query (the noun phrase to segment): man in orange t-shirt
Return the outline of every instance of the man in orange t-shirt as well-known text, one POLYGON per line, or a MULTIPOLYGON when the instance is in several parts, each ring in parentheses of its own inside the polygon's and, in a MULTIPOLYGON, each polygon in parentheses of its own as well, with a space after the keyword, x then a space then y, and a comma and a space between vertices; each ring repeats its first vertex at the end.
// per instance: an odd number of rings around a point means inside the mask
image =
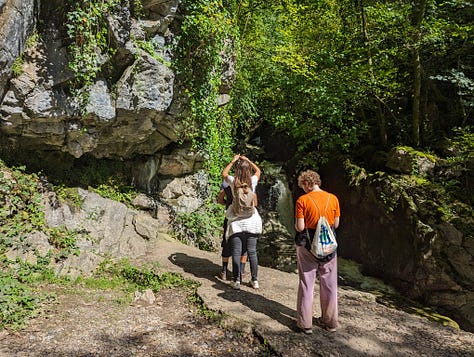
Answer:
MULTIPOLYGON (((317 259, 304 245, 296 245, 299 285, 297 299, 297 325, 306 335, 312 332, 314 286, 317 274, 319 275, 321 316, 318 320, 318 325, 332 332, 336 331, 338 324, 337 272, 337 257, 335 253, 323 261, 317 259)), ((295 214, 296 221, 295 228, 297 232, 309 231, 310 236, 313 237, 320 214, 324 215, 333 229, 339 227, 340 215, 339 199, 334 195, 322 190, 320 175, 310 169, 301 173, 298 178, 298 184, 306 193, 299 197, 296 203, 295 214)))

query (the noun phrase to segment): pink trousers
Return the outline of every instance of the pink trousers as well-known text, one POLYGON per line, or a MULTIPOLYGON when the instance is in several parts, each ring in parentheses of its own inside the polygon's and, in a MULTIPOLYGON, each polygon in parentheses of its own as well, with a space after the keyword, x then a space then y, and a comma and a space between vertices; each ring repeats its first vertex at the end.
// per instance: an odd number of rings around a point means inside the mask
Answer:
POLYGON ((314 288, 317 272, 319 276, 321 318, 323 323, 330 328, 336 328, 338 325, 338 299, 337 290, 338 286, 337 281, 338 277, 337 272, 337 255, 331 261, 324 263, 318 262, 312 254, 303 246, 296 246, 298 274, 299 274, 299 284, 297 298, 297 322, 300 327, 305 328, 312 328, 313 316, 313 308, 314 288))

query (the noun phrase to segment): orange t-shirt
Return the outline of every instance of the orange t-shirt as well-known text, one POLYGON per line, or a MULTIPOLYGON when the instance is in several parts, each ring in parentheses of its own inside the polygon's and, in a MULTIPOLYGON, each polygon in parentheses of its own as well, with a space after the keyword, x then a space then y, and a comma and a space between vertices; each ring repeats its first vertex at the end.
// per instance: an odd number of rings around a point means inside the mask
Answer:
POLYGON ((310 192, 299 197, 296 204, 295 214, 296 218, 304 218, 305 222, 305 227, 315 229, 320 216, 319 212, 325 216, 331 226, 334 226, 335 217, 340 217, 340 209, 339 202, 336 196, 325 191, 316 191, 314 192, 310 192), (315 202, 318 207, 316 209, 315 202), (329 202, 328 199, 328 194, 329 196, 329 202))

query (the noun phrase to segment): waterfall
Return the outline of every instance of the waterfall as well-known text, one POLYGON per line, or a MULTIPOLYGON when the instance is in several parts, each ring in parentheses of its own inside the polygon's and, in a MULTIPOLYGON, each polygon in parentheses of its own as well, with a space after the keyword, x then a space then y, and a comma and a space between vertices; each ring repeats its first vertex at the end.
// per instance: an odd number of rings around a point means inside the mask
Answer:
POLYGON ((154 157, 150 157, 145 164, 145 168, 144 173, 145 177, 144 177, 146 185, 146 189, 148 194, 152 194, 153 190, 152 186, 153 178, 155 177, 157 170, 158 166, 155 158, 154 157))
POLYGON ((147 158, 145 162, 137 163, 132 175, 133 179, 132 183, 138 187, 145 190, 148 195, 152 195, 154 192, 157 178, 156 177, 157 171, 159 167, 159 163, 158 158, 152 156, 147 158))
POLYGON ((292 193, 287 182, 286 175, 279 166, 266 162, 264 163, 262 173, 262 179, 257 186, 257 190, 259 201, 259 211, 262 217, 263 223, 263 232, 261 238, 258 242, 257 248, 259 256, 259 264, 285 271, 294 271, 296 268, 296 262, 294 244, 294 213, 292 193))
POLYGON ((269 208, 277 212, 279 217, 280 221, 290 233, 294 233, 294 210, 292 196, 287 182, 279 178, 276 178, 275 183, 271 185, 268 191, 268 197, 271 204, 269 208))

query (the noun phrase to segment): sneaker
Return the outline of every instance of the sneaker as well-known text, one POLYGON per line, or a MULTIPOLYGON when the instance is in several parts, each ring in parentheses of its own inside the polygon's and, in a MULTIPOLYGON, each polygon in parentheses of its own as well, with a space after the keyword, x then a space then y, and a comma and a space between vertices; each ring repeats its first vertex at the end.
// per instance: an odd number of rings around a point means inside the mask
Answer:
POLYGON ((301 327, 299 323, 297 323, 297 326, 300 331, 301 332, 302 332, 307 335, 309 335, 313 333, 312 328, 305 328, 301 327))
POLYGON ((240 281, 235 281, 237 282, 234 282, 233 288, 236 290, 240 290, 240 281))
POLYGON ((253 281, 252 279, 251 284, 251 286, 255 289, 259 289, 259 284, 257 280, 253 281))
POLYGON ((334 327, 325 326, 326 331, 331 332, 335 332, 338 330, 334 327))

